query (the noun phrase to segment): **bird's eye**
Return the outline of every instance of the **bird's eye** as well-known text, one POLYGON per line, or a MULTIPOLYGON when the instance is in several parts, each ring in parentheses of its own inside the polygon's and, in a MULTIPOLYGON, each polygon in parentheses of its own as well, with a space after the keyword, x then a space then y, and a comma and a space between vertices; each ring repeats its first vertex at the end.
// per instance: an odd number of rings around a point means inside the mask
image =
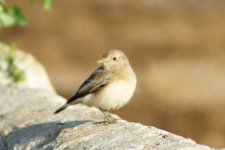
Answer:
POLYGON ((118 57, 113 57, 114 62, 117 58, 118 57))

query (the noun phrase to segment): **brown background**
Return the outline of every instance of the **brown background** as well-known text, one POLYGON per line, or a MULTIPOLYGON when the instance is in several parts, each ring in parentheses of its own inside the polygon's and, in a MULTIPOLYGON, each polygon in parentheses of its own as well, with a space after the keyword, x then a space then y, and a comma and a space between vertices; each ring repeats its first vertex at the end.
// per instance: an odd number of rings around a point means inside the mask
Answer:
POLYGON ((16 2, 20 4, 29 18, 30 24, 26 27, 16 27, 9 29, 0 29, 1 38, 7 43, 16 42, 20 48, 33 54, 46 68, 53 83, 59 94, 68 97, 72 96, 82 82, 97 66, 96 62, 105 51, 111 49, 122 49, 128 56, 138 78, 138 84, 136 92, 131 102, 125 107, 120 110, 112 112, 119 114, 123 118, 127 120, 154 126, 195 140, 200 143, 216 147, 225 147, 225 47, 225 1, 221 0, 214 1, 212 0, 142 0, 135 1, 127 0, 78 0, 74 1, 68 0, 55 0, 52 12, 45 12, 41 7, 40 2, 31 5, 24 1, 15 1, 10 1, 10 3, 16 2))

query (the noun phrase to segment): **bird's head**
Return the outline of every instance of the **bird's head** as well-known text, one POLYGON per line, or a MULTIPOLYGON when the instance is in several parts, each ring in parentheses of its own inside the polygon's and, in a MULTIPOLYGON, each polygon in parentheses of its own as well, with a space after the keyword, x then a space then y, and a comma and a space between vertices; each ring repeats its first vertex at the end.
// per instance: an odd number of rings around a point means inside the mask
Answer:
POLYGON ((129 63, 128 59, 124 53, 122 51, 118 50, 111 50, 103 54, 102 58, 97 62, 101 64, 108 69, 114 68, 118 68, 123 67, 127 65, 129 65, 129 63))

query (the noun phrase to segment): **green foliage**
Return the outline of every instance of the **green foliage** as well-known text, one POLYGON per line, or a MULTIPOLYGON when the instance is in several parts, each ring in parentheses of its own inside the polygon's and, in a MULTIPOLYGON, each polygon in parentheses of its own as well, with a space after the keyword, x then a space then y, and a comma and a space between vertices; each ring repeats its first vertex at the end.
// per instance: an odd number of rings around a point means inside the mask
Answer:
POLYGON ((43 8, 46 10, 51 10, 52 4, 52 0, 43 0, 43 8))
MULTIPOLYGON (((15 25, 24 26, 28 24, 27 18, 21 9, 15 4, 10 7, 8 6, 5 0, 0 0, 0 28, 3 27, 10 27, 15 25)), ((52 0, 43 0, 43 8, 46 10, 51 10, 52 2, 52 0)), ((33 2, 35 0, 30 0, 30 2, 33 2)))
POLYGON ((0 27, 8 27, 14 25, 18 25, 23 26, 27 24, 27 20, 25 16, 18 6, 14 5, 13 4, 12 8, 7 8, 5 4, 4 3, 0 3, 0 27))
MULTIPOLYGON (((18 5, 14 4, 12 6, 8 6, 6 0, 0 0, 0 28, 2 28, 14 26, 16 25, 23 26, 27 25, 28 21, 26 16, 25 15, 18 5)), ((8 73, 10 77, 11 77, 17 82, 21 81, 25 79, 25 75, 24 71, 17 67, 15 60, 15 51, 17 48, 18 47, 14 44, 12 44, 10 48, 10 50, 9 54, 5 59, 8 65, 8 73)), ((52 4, 52 0, 42 0, 43 4, 43 8, 46 10, 51 10, 52 4)), ((34 0, 26 0, 31 3, 34 2, 36 1, 34 0)), ((1 40, 2 36, 1 38, 0 36, 0 42, 1 40)), ((0 51, 2 50, 0 46, 0 51)))
POLYGON ((15 59, 15 52, 17 48, 17 45, 16 44, 12 44, 10 48, 10 50, 9 55, 5 58, 7 59, 5 59, 8 65, 8 72, 9 76, 13 78, 15 82, 19 82, 25 80, 25 72, 19 68, 18 67, 16 64, 15 59))
POLYGON ((3 3, 1 2, 2 0, 0 2, 0 27, 9 27, 14 25, 18 25, 23 26, 27 24, 27 19, 26 17, 21 10, 17 5, 13 5, 11 8, 7 8, 5 3, 3 3))

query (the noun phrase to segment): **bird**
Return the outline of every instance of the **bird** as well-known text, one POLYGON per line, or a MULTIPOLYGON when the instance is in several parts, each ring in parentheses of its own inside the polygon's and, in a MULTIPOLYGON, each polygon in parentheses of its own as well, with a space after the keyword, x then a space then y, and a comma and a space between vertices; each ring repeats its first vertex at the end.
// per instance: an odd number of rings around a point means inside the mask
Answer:
POLYGON ((108 111, 113 110, 119 109, 124 106, 129 102, 133 95, 136 88, 137 78, 136 80, 136 75, 132 68, 126 55, 120 50, 113 50, 108 51, 103 54, 101 59, 97 63, 101 64, 81 85, 75 94, 75 95, 70 98, 64 105, 54 112, 56 114, 62 111, 68 107, 68 106, 77 104, 81 103, 91 107, 95 107, 101 110, 104 115, 104 121, 110 124, 115 123, 118 121, 112 117, 108 111))

